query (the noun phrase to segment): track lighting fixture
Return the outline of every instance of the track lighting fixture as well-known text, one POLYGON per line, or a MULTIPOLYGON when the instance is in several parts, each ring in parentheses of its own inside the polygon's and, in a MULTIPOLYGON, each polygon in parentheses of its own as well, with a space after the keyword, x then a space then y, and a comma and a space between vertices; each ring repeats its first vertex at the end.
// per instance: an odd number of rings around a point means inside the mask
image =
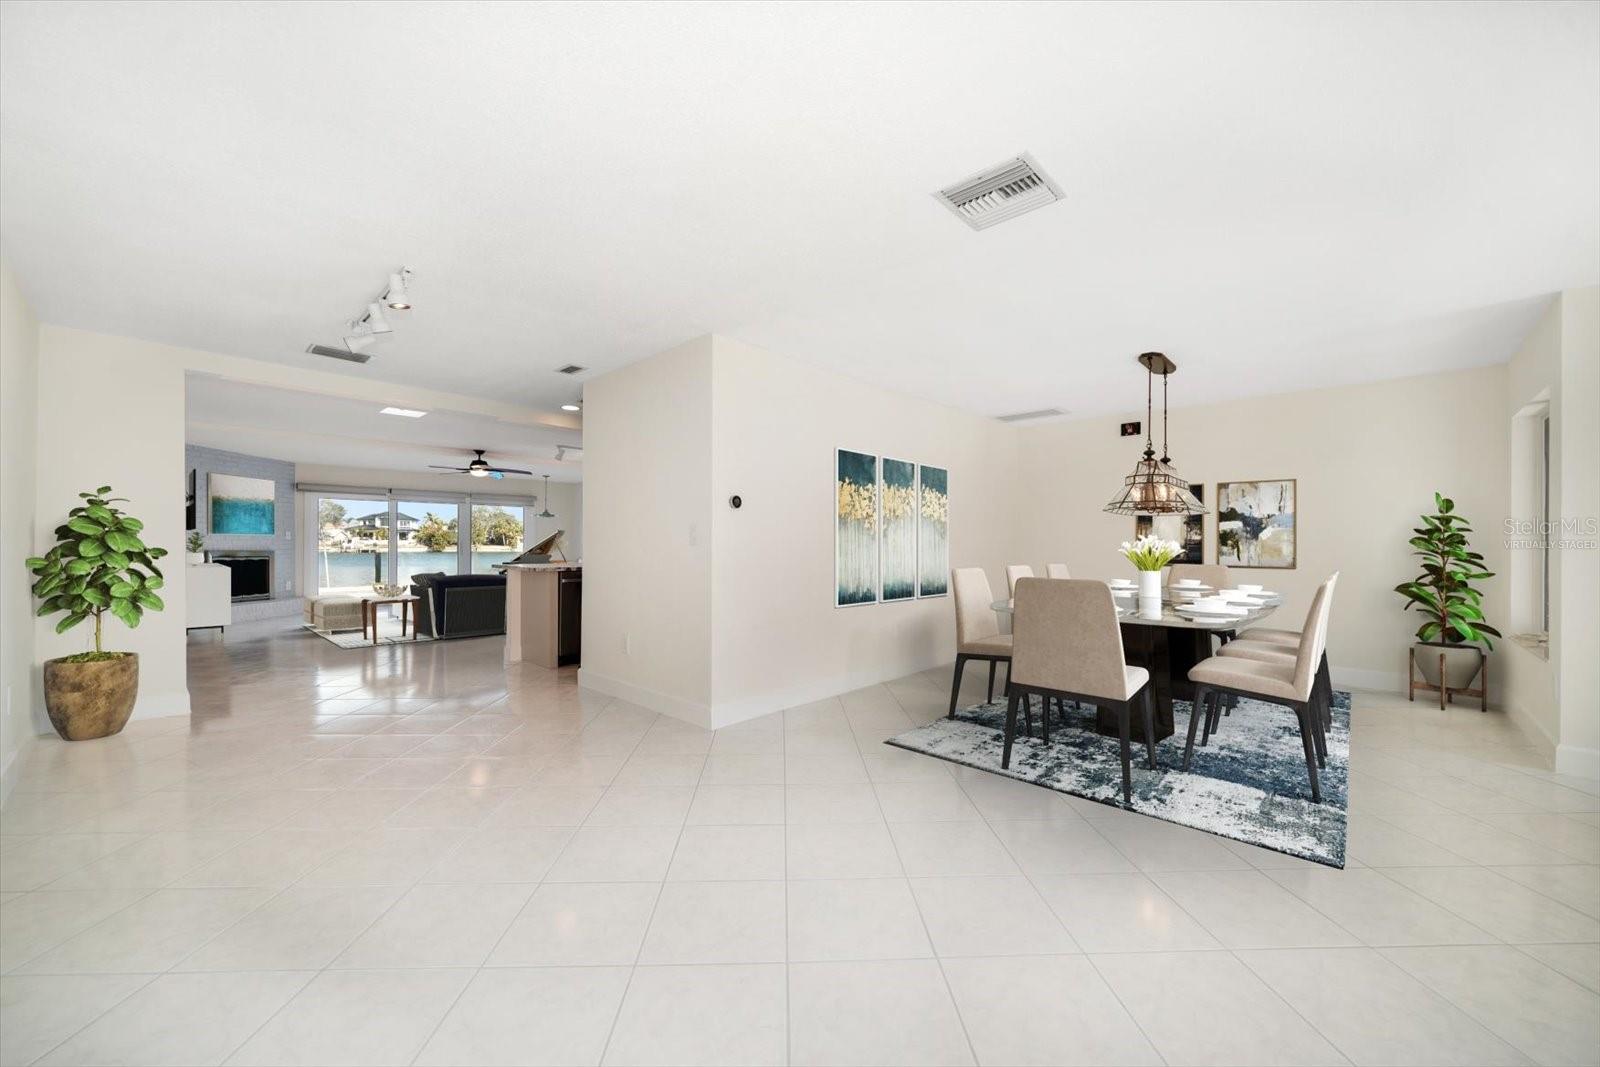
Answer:
POLYGON ((402 268, 400 272, 390 274, 387 288, 382 299, 383 305, 389 309, 399 311, 408 311, 413 308, 408 293, 407 284, 412 273, 411 268, 402 268))

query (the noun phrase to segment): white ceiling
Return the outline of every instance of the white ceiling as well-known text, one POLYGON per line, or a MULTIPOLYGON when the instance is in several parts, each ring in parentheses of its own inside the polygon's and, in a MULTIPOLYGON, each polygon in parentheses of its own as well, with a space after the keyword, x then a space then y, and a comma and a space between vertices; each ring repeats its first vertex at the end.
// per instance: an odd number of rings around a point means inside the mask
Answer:
MULTIPOLYGON (((533 470, 535 476, 550 475, 553 482, 580 482, 581 460, 555 460, 555 446, 580 444, 578 431, 508 422, 479 413, 433 409, 418 419, 380 414, 381 403, 240 382, 204 374, 189 374, 186 379, 186 440, 191 443, 304 464, 402 471, 418 476, 431 473, 428 465, 465 466, 472 458, 472 449, 484 448, 491 465, 533 470)), ((525 491, 532 484, 529 478, 510 475, 499 484, 525 491)))
POLYGON ((67 3, 7 2, 0 37, 0 239, 28 297, 45 320, 258 358, 554 408, 576 388, 552 369, 570 361, 604 371, 713 329, 884 385, 991 415, 1054 405, 1082 414, 1133 409, 1143 400, 1134 354, 1160 348, 1178 361, 1177 404, 1503 361, 1550 291, 1600 282, 1600 6, 1584 3, 1326 4, 791 4, 67 3), (970 232, 928 194, 1027 149, 1065 190, 1066 201, 981 233, 970 232), (304 355, 308 342, 331 342, 399 264, 416 268, 416 310, 360 369, 304 355))

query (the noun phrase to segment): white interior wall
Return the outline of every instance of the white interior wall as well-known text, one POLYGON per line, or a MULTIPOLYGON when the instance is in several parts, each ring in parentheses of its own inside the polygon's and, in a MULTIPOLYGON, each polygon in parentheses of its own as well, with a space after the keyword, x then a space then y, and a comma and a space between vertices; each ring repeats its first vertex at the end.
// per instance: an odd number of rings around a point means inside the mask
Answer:
POLYGON ((586 525, 581 684, 702 725, 711 723, 712 537, 712 340, 706 336, 585 384, 584 504, 586 525))
MULTIPOLYGON (((1473 543, 1495 573, 1505 570, 1501 521, 1507 501, 1504 413, 1505 366, 1501 366, 1176 409, 1170 415, 1171 456, 1181 475, 1206 488, 1206 562, 1216 562, 1216 497, 1218 481, 1297 479, 1297 568, 1239 571, 1240 580, 1253 580, 1287 595, 1278 622, 1299 629, 1317 585, 1336 570, 1342 573, 1328 640, 1330 665, 1340 684, 1391 690, 1403 689, 1408 651, 1421 620, 1392 589, 1418 572, 1408 540, 1420 514, 1432 510, 1435 489, 1450 497, 1474 525, 1473 543)), ((1029 427, 1021 429, 1019 520, 1013 543, 1024 563, 1066 562, 1076 576, 1109 577, 1132 572, 1115 549, 1133 535, 1134 519, 1101 512, 1137 460, 1144 441, 1118 437, 1119 416, 1029 427)), ((1486 611, 1492 620, 1505 619, 1504 579, 1485 582, 1486 611)), ((1169 381, 1172 400, 1183 403, 1183 367, 1169 381)), ((1130 358, 1130 391, 1144 387, 1130 358)))
POLYGON ((35 400, 37 395, 39 326, 9 267, 0 261, 0 803, 11 792, 18 771, 41 726, 34 718, 35 684, 33 600, 24 561, 33 554, 35 499, 36 433, 35 400))
MULTIPOLYGON (((1506 518, 1513 524, 1533 524, 1539 512, 1535 451, 1541 447, 1526 419, 1519 420, 1519 413, 1541 403, 1546 405, 1551 423, 1551 515, 1561 515, 1562 407, 1560 392, 1562 296, 1555 297, 1506 366, 1505 402, 1500 425, 1508 440, 1508 504, 1506 518)), ((1561 638, 1559 603, 1563 557, 1558 552, 1551 556, 1552 632, 1548 649, 1538 649, 1511 639, 1503 643, 1494 662, 1500 673, 1503 706, 1549 749, 1555 750, 1561 731, 1557 686, 1561 638)), ((1533 632, 1543 623, 1535 619, 1541 579, 1540 552, 1516 548, 1508 552, 1506 574, 1508 601, 1508 638, 1515 631, 1533 632)), ((1527 532, 1515 535, 1514 540, 1539 536, 1527 526, 1527 532)))
MULTIPOLYGON (((33 544, 40 549, 52 543, 52 531, 79 502, 78 493, 106 484, 128 501, 120 506, 146 524, 141 535, 148 545, 166 548, 171 555, 163 561, 165 610, 146 613, 139 627, 131 630, 107 615, 104 628, 105 647, 139 653, 139 692, 134 718, 189 714, 185 669, 184 464, 184 358, 181 349, 45 324, 40 327, 38 398, 39 469, 35 491, 33 544)), ((55 633, 56 616, 34 621, 35 659, 40 661, 92 648, 93 627, 87 622, 64 634, 55 633)))
POLYGON ((1600 426, 1600 286, 1563 292, 1561 300, 1562 328, 1561 393, 1566 414, 1561 427, 1561 516, 1571 524, 1557 536, 1571 542, 1557 550, 1562 562, 1558 631, 1560 636, 1559 689, 1561 720, 1556 770, 1600 778, 1600 654, 1600 544, 1600 426))
POLYGON ((834 601, 833 451, 839 447, 942 467, 949 471, 951 566, 983 566, 1001 594, 1015 484, 1017 433, 1006 424, 889 391, 718 335, 713 340, 712 661, 712 715, 718 725, 797 705, 948 662, 953 656, 953 606, 949 597, 836 608, 834 601), (744 500, 736 511, 726 501, 735 492, 744 500))

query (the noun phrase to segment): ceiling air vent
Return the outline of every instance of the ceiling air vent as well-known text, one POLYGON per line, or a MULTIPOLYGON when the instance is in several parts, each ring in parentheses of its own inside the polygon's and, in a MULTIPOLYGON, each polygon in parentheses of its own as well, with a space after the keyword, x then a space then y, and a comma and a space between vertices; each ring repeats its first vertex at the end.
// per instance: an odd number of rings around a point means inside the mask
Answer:
POLYGON ((325 357, 363 364, 369 361, 371 357, 368 353, 354 351, 347 349, 316 344, 312 344, 306 348, 307 353, 325 357))
POLYGON ((1008 414, 997 417, 998 421, 1013 423, 1031 421, 1062 416, 1068 414, 1065 410, 1057 408, 1047 408, 1038 410, 1008 414))
POLYGON ((975 230, 981 230, 1063 198, 1063 193, 1028 154, 1023 154, 939 191, 935 197, 975 230))
POLYGON ((557 373, 568 375, 575 375, 581 373, 588 368, 577 365, 569 364, 557 369, 557 373))

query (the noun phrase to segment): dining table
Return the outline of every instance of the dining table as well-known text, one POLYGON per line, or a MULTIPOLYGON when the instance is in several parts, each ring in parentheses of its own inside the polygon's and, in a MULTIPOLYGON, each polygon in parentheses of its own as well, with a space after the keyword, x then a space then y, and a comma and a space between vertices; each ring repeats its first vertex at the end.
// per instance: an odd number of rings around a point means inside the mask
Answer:
MULTIPOLYGON (((1275 614, 1280 601, 1277 597, 1259 606, 1248 607, 1245 614, 1210 620, 1188 618, 1174 610, 1175 601, 1164 595, 1158 610, 1150 606, 1117 607, 1126 663, 1148 669, 1155 703, 1154 724, 1156 742, 1174 734, 1173 698, 1192 699, 1193 687, 1187 678, 1190 668, 1214 654, 1212 639, 1230 640, 1239 632, 1275 614)), ((1109 737, 1120 737, 1118 717, 1112 709, 1097 707, 1096 732, 1109 737)), ((991 605, 1006 630, 1010 628, 1014 602, 1000 599, 991 605)), ((1132 740, 1144 741, 1143 723, 1134 715, 1132 740)))

